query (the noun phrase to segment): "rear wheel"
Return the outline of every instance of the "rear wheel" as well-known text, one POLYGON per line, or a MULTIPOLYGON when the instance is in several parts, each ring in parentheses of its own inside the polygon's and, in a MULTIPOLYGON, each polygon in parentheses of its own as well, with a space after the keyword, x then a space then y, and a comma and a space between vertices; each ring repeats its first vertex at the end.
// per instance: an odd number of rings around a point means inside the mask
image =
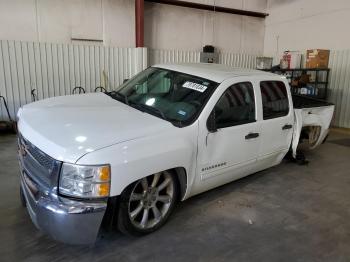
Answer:
POLYGON ((139 235, 150 233, 156 230, 164 224, 174 208, 177 200, 178 192, 178 186, 175 175, 170 172, 163 171, 141 179, 134 183, 124 190, 121 196, 121 203, 118 218, 118 226, 121 231, 128 234, 139 235))

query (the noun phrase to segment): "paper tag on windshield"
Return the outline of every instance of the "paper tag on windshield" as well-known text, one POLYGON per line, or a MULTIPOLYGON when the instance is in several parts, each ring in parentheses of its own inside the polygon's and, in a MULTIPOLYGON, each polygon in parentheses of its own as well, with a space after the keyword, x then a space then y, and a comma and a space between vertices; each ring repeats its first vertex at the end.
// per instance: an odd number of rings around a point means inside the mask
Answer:
POLYGON ((192 82, 188 81, 186 81, 183 85, 183 87, 195 90, 200 92, 204 92, 207 88, 207 86, 192 82))

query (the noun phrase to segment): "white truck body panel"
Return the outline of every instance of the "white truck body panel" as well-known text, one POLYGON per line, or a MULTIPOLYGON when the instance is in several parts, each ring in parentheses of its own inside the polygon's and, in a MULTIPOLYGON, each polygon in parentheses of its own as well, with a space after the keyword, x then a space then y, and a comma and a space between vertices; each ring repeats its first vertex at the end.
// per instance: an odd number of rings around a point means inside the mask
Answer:
POLYGON ((71 163, 75 163, 83 155, 105 147, 158 133, 173 128, 170 123, 148 114, 143 113, 135 109, 115 100, 108 96, 102 93, 92 93, 88 94, 65 96, 50 98, 26 105, 19 113, 20 115, 18 125, 20 132, 34 144, 52 157, 58 160, 71 163))
POLYGON ((283 77, 272 74, 251 70, 233 70, 226 67, 202 65, 157 65, 157 67, 165 68, 203 77, 220 83, 196 121, 187 127, 179 128, 164 120, 143 112, 117 101, 102 93, 59 97, 47 99, 24 106, 18 113, 19 120, 18 125, 21 134, 44 152, 57 160, 84 165, 110 164, 112 172, 110 196, 120 195, 127 186, 141 178, 163 170, 180 167, 186 170, 187 180, 186 189, 183 199, 207 190, 280 163, 292 144, 294 153, 298 144, 302 126, 314 125, 322 127, 317 147, 327 135, 333 112, 334 106, 293 110, 293 104, 288 87, 289 111, 287 116, 263 121, 259 81, 268 80, 283 81, 288 88, 287 79, 283 77), (211 111, 222 94, 231 84, 250 81, 254 87, 256 107, 256 122, 218 130, 212 134, 207 130, 206 123, 211 111), (245 140, 245 135, 252 132, 260 133, 259 139, 245 140), (293 125, 293 129, 281 130, 285 124, 293 125), (216 165, 213 169, 207 168, 216 165))

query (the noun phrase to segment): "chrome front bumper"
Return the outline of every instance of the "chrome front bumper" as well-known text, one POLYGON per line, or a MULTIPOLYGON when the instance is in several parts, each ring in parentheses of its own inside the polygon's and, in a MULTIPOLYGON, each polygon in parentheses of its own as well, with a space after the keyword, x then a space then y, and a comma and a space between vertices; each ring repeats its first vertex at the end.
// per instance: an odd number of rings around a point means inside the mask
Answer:
POLYGON ((24 172, 21 176, 21 185, 26 202, 27 209, 32 221, 36 226, 36 227, 49 235, 54 239, 65 243, 74 244, 89 244, 94 243, 98 234, 107 205, 107 202, 91 203, 71 200, 57 196, 47 195, 43 192, 38 191, 33 193, 32 189, 28 185, 28 177, 24 172))
POLYGON ((33 174, 37 168, 28 168, 36 166, 31 165, 27 165, 28 159, 24 160, 25 157, 32 157, 29 153, 24 156, 19 153, 19 161, 21 173, 20 177, 22 190, 25 200, 27 209, 32 221, 36 227, 49 235, 56 240, 66 243, 73 244, 90 244, 94 243, 98 234, 102 221, 104 215, 107 208, 107 199, 98 201, 82 201, 74 200, 57 195, 58 173, 50 175, 50 186, 46 186, 36 179, 39 174, 33 174))

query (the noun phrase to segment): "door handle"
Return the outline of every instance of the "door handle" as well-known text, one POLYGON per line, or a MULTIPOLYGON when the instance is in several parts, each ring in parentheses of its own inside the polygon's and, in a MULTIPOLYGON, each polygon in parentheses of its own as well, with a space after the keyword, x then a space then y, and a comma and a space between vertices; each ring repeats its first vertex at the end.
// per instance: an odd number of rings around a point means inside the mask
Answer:
POLYGON ((291 124, 287 124, 283 126, 282 129, 283 130, 291 129, 293 126, 291 124))
POLYGON ((250 133, 246 135, 245 138, 246 140, 255 138, 259 137, 259 133, 250 133))

